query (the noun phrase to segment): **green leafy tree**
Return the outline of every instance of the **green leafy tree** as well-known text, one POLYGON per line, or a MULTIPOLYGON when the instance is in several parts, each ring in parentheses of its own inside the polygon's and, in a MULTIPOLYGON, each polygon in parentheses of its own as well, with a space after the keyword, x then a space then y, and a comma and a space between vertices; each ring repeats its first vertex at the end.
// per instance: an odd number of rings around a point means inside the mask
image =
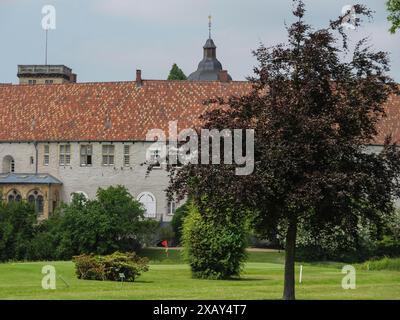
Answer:
POLYGON ((296 246, 296 257, 302 261, 322 261, 326 260, 333 261, 342 261, 350 263, 364 261, 371 257, 376 255, 376 251, 379 237, 378 230, 380 226, 366 222, 360 223, 355 232, 348 233, 339 226, 329 226, 325 228, 322 227, 317 234, 311 231, 307 226, 299 225, 296 246))
MULTIPOLYGON (((395 197, 399 196, 400 156, 388 138, 380 153, 365 152, 365 146, 373 141, 377 134, 377 124, 385 114, 384 104, 390 95, 398 92, 397 84, 386 74, 389 69, 387 55, 383 52, 372 52, 364 40, 360 41, 352 52, 348 49, 346 36, 342 26, 342 17, 332 22, 324 29, 314 30, 304 21, 305 9, 303 1, 295 1, 294 17, 296 21, 288 28, 288 43, 268 48, 262 46, 254 53, 260 64, 255 69, 255 76, 252 80, 253 88, 249 94, 241 97, 232 97, 228 100, 218 99, 210 102, 220 103, 224 108, 215 108, 203 116, 205 129, 254 129, 255 135, 254 150, 254 172, 249 176, 236 176, 234 165, 189 164, 172 174, 169 189, 170 197, 175 196, 179 199, 188 194, 198 206, 206 195, 208 208, 216 208, 223 215, 221 208, 226 203, 235 208, 247 207, 254 212, 253 221, 260 234, 265 235, 280 227, 285 233, 284 299, 295 299, 295 261, 297 233, 299 226, 309 226, 317 232, 322 227, 339 226, 348 233, 354 233, 361 219, 376 222, 393 213, 395 197), (349 59, 342 59, 342 52, 347 53, 349 59), (339 41, 336 32, 342 35, 344 41, 339 41)), ((355 5, 357 16, 371 16, 371 11, 361 5, 355 5)), ((357 18, 356 26, 362 21, 357 18)))
POLYGON ((21 260, 29 258, 29 252, 34 232, 34 225, 37 220, 37 215, 33 206, 25 202, 12 202, 8 203, 2 202, 0 205, 0 261, 15 260, 21 260))
POLYGON ((187 78, 183 71, 176 65, 178 64, 173 64, 172 68, 170 71, 168 78, 168 80, 187 80, 187 78))
POLYGON ((76 194, 70 204, 65 204, 47 221, 41 227, 34 240, 34 245, 38 247, 35 251, 40 258, 40 252, 53 252, 54 258, 61 259, 70 259, 73 255, 86 254, 109 254, 116 251, 135 251, 139 249, 145 237, 156 229, 157 222, 144 219, 144 210, 139 202, 135 200, 123 186, 111 187, 105 189, 99 188, 96 199, 88 200, 82 195, 76 194))
POLYGON ((388 0, 387 3, 387 8, 389 12, 388 20, 392 25, 390 29, 390 32, 394 34, 400 27, 400 0, 388 0))

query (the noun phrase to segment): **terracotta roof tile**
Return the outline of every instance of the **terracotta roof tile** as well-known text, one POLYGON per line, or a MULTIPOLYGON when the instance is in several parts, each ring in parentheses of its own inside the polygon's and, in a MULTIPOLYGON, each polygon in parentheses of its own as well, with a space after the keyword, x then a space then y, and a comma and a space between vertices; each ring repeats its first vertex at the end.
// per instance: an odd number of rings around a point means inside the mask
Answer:
POLYGON ((379 126, 378 134, 374 142, 374 143, 379 144, 383 144, 386 136, 391 135, 395 143, 400 144, 400 96, 393 95, 388 98, 385 106, 386 112, 386 116, 380 121, 379 126))
MULTIPOLYGON (((74 84, 32 85, 0 85, 0 141, 14 142, 31 141, 138 141, 145 140, 146 133, 151 129, 161 129, 168 133, 168 121, 178 121, 179 129, 196 127, 200 124, 199 116, 210 107, 203 106, 203 101, 220 96, 226 98, 232 95, 239 96, 249 92, 251 85, 247 82, 231 82, 227 83, 202 81, 180 81, 144 80, 142 88, 137 88, 135 82, 83 83, 74 84)), ((392 134, 394 140, 400 142, 400 96, 391 96, 386 104, 387 116, 379 124, 379 134, 373 143, 382 144, 386 135, 392 134)))
POLYGON ((166 81, 144 80, 142 88, 137 88, 135 82, 91 83, 40 85, 16 85, 0 87, 0 141, 132 141, 145 140, 146 133, 151 129, 161 129, 168 133, 168 122, 177 120, 179 129, 194 127, 199 124, 199 116, 209 107, 203 106, 203 101, 219 96, 226 97, 233 95, 239 96, 245 94, 250 88, 250 84, 246 82, 233 82, 227 83, 213 82, 166 81), (107 129, 107 121, 110 125, 107 129))

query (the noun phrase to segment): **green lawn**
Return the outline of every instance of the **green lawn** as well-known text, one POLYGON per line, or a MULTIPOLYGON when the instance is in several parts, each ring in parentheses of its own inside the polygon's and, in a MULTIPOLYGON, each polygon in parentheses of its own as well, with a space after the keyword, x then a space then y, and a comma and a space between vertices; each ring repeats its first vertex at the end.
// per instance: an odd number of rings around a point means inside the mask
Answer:
MULTIPOLYGON (((150 271, 144 274, 134 283, 122 283, 77 280, 74 274, 74 266, 72 262, 54 262, 16 263, 0 264, 0 299, 280 299, 282 293, 283 275, 283 258, 282 253, 274 252, 249 252, 249 261, 240 280, 218 281, 191 279, 189 266, 183 264, 178 251, 170 249, 170 254, 167 260, 164 252, 160 250, 146 250, 141 253, 148 256, 152 259, 150 271), (69 284, 68 288, 61 279, 57 279, 57 290, 45 290, 41 288, 41 267, 47 264, 51 264, 56 268, 57 276, 62 276, 69 284)), ((304 264, 303 268, 303 284, 297 284, 297 299, 400 299, 400 271, 377 271, 357 270, 357 288, 353 290, 342 290, 341 285, 342 276, 340 264, 320 264, 316 265, 304 264)))

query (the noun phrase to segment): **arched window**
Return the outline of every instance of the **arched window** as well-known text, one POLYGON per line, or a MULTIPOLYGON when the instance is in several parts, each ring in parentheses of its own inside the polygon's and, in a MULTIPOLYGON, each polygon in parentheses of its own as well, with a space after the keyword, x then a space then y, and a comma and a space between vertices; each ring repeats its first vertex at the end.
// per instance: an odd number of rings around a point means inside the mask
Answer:
POLYGON ((15 190, 11 190, 8 194, 7 198, 8 202, 20 202, 22 199, 21 195, 18 191, 14 189, 15 190))
POLYGON ((41 215, 43 213, 44 207, 44 199, 42 195, 38 195, 36 199, 36 203, 37 213, 38 211, 41 215))
POLYGON ((2 172, 5 173, 11 173, 15 172, 15 161, 13 157, 9 155, 3 158, 2 168, 2 172))
POLYGON ((155 218, 156 216, 156 200, 153 194, 152 194, 148 192, 142 192, 137 198, 137 200, 142 204, 144 209, 145 209, 145 215, 146 217, 155 218))
POLYGON ((43 214, 44 208, 44 198, 42 194, 37 190, 34 190, 29 193, 27 198, 28 202, 34 205, 35 207, 35 211, 40 214, 43 214))

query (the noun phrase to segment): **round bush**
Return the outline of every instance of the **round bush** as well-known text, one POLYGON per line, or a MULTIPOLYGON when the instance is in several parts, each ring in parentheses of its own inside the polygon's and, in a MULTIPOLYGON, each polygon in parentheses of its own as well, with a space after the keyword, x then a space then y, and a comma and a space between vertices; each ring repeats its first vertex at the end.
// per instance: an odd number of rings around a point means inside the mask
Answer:
POLYGON ((129 282, 134 282, 137 277, 141 275, 140 274, 149 270, 148 263, 149 262, 147 258, 142 258, 138 256, 134 252, 128 253, 115 252, 113 254, 105 256, 85 255, 85 254, 73 257, 73 261, 75 264, 75 268, 78 279, 91 280, 98 280, 121 281, 120 274, 124 275, 124 281, 129 282))
POLYGON ((246 224, 235 219, 226 211, 223 220, 222 224, 220 219, 214 219, 208 215, 201 215, 198 209, 194 205, 190 205, 189 214, 184 222, 182 239, 184 247, 184 253, 185 259, 191 267, 192 273, 195 278, 214 279, 225 279, 239 275, 246 257, 246 251, 248 235, 248 230, 246 224))

